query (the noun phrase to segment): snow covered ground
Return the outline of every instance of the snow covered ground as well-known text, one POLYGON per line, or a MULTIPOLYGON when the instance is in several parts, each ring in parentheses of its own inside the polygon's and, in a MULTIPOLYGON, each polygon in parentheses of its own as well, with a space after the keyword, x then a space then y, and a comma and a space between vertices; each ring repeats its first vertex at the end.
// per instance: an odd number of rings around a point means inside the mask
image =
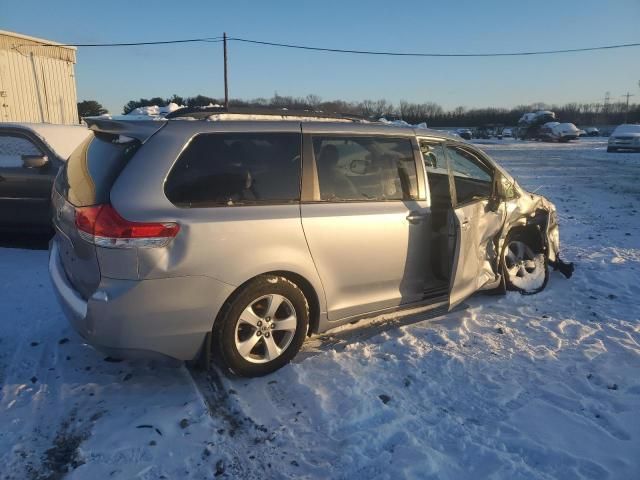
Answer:
POLYGON ((0 247, 0 479, 55 479, 63 477, 71 479, 276 478, 415 479, 640 479, 640 154, 606 154, 606 139, 591 139, 565 145, 485 140, 481 146, 513 173, 523 186, 546 195, 558 205, 564 258, 576 262, 577 270, 570 281, 554 272, 545 291, 533 297, 510 293, 505 297, 473 296, 465 309, 434 320, 382 320, 312 340, 295 363, 268 377, 252 380, 223 378, 215 372, 192 374, 184 367, 110 361, 83 344, 71 330, 55 302, 46 271, 47 252, 0 247))

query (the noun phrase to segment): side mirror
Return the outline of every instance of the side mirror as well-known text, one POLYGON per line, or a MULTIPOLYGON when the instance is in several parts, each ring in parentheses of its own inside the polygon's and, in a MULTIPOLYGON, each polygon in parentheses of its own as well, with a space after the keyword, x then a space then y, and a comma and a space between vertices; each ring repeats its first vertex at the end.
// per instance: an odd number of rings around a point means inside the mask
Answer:
POLYGON ((500 197, 498 195, 494 195, 490 197, 488 202, 487 209, 492 212, 497 212, 502 201, 500 197))
POLYGON ((48 157, 45 155, 22 155, 23 166, 27 168, 41 168, 47 165, 49 161, 48 157))

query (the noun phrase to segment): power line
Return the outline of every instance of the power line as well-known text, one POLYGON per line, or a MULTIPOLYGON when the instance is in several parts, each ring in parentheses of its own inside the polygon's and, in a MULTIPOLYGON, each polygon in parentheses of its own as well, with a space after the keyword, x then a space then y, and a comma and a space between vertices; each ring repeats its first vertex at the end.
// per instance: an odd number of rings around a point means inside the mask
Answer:
POLYGON ((633 43, 581 48, 538 51, 508 52, 502 53, 498 52, 484 53, 427 53, 405 52, 378 51, 343 49, 318 47, 254 40, 236 37, 229 37, 228 40, 253 44, 308 50, 337 53, 346 53, 367 55, 390 56, 423 57, 488 57, 511 56, 524 56, 556 54, 582 52, 613 49, 633 47, 639 47, 640 43, 633 43))
MULTIPOLYGON (((259 45, 296 49, 334 53, 387 56, 422 57, 489 57, 546 55, 583 52, 627 48, 640 46, 640 42, 632 43, 569 49, 509 52, 469 53, 445 53, 381 51, 345 49, 309 46, 249 39, 238 37, 227 37, 227 40, 259 45)), ((112 47, 158 45, 189 43, 216 43, 224 41, 222 36, 215 37, 139 42, 103 43, 94 43, 90 44, 74 43, 62 44, 44 43, 34 46, 92 47, 112 47)), ((14 48, 33 45, 22 44, 13 46, 14 48)))

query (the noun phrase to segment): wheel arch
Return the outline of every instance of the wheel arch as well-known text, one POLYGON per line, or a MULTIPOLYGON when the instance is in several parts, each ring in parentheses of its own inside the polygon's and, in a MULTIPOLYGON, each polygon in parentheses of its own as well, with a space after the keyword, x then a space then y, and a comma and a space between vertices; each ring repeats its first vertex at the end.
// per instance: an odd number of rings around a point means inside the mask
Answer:
POLYGON ((221 317, 226 313, 227 307, 242 290, 248 284, 259 277, 273 275, 282 277, 290 281, 300 288, 308 302, 309 308, 309 335, 318 331, 320 319, 320 299, 318 293, 310 281, 300 274, 287 270, 272 270, 255 275, 236 287, 232 293, 226 298, 215 319, 213 325, 214 329, 221 317))
POLYGON ((536 253, 546 253, 544 235, 537 224, 528 224, 526 225, 520 225, 514 226, 509 229, 502 246, 502 251, 503 255, 508 244, 508 240, 517 235, 523 237, 530 242, 529 245, 536 253))

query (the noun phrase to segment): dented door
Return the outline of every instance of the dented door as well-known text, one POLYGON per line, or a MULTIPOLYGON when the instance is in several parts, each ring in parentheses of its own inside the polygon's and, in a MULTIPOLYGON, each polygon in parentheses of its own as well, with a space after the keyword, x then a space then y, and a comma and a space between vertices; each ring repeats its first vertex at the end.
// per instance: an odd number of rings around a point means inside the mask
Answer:
POLYGON ((454 209, 454 219, 457 237, 453 268, 453 274, 450 292, 450 308, 454 307, 488 283, 494 281, 496 277, 492 266, 496 258, 496 253, 493 240, 500 231, 502 227, 504 216, 504 207, 499 208, 496 212, 488 210, 488 201, 482 200, 454 209))
POLYGON ((504 203, 494 202, 494 171, 491 165, 485 162, 471 147, 461 144, 448 144, 446 148, 447 158, 447 165, 452 193, 454 214, 451 219, 456 235, 456 244, 454 256, 450 289, 450 308, 454 307, 466 298, 487 284, 497 279, 494 269, 497 255, 493 240, 503 227, 505 216, 504 203))

